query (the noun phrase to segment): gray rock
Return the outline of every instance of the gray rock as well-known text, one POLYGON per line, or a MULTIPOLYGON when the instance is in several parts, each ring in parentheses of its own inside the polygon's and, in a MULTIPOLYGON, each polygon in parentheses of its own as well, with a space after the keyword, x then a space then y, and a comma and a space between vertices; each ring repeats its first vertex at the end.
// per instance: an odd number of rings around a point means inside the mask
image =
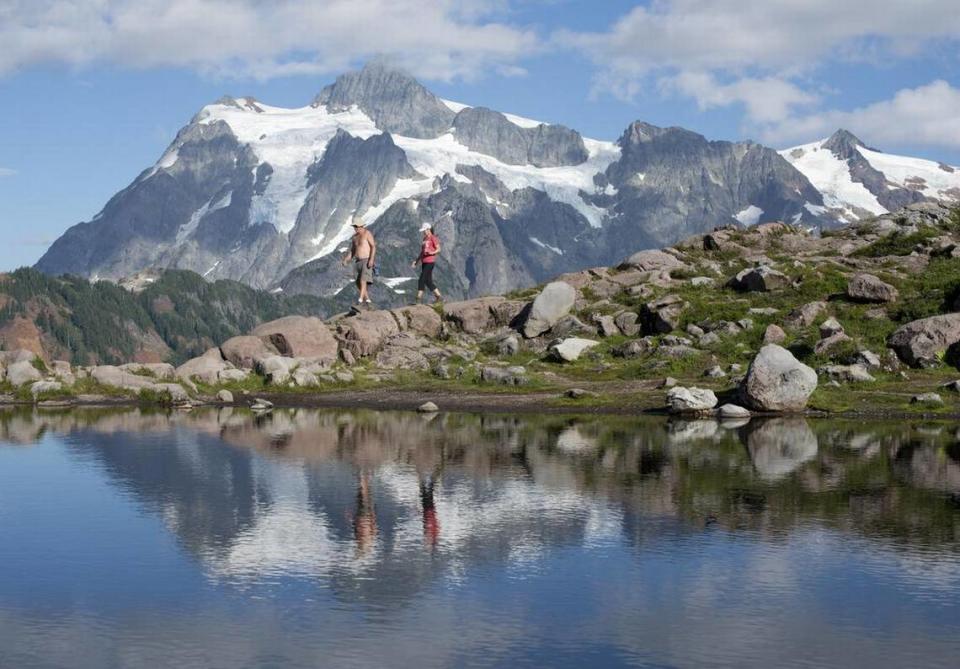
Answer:
POLYGON ((158 379, 172 380, 176 378, 175 369, 173 366, 167 363, 127 363, 119 366, 122 370, 139 375, 148 376, 158 379))
POLYGON ((571 399, 581 399, 585 397, 590 397, 595 396, 595 393, 579 388, 572 388, 565 391, 564 396, 571 399))
POLYGON ((960 393, 960 380, 954 380, 943 385, 942 387, 948 390, 953 392, 960 393))
POLYGON ((356 359, 375 355, 389 338, 400 334, 399 326, 395 318, 388 311, 364 311, 340 320, 337 324, 337 330, 341 343, 341 348, 347 349, 356 359))
POLYGON ((497 352, 502 356, 512 356, 517 354, 520 349, 520 342, 516 335, 510 334, 503 337, 497 341, 497 352))
POLYGON ((218 401, 223 403, 227 403, 229 404, 234 402, 234 398, 232 392, 226 389, 222 389, 218 391, 216 396, 218 401))
POLYGON ((911 404, 920 404, 943 405, 943 398, 938 394, 934 392, 929 392, 916 395, 911 398, 911 404))
POLYGON ((653 342, 646 338, 641 339, 632 340, 621 345, 612 351, 613 356, 629 359, 640 357, 648 353, 653 350, 654 346, 653 342))
POLYGON ((638 314, 634 312, 622 312, 616 316, 614 320, 617 327, 623 334, 630 337, 635 336, 640 333, 641 327, 638 314))
POLYGON ((580 338, 568 338, 551 346, 549 350, 552 358, 561 362, 572 362, 579 359, 583 352, 598 345, 597 341, 580 338))
POLYGON ((670 294, 645 304, 641 308, 639 315, 642 326, 642 330, 645 335, 652 335, 669 333, 678 327, 682 313, 687 306, 679 296, 670 294))
POLYGON ((631 269, 643 271, 666 270, 676 269, 684 267, 683 263, 675 257, 663 251, 654 249, 650 249, 637 252, 632 255, 620 264, 620 269, 631 269))
POLYGON ((960 313, 951 313, 913 321, 897 329, 888 339, 887 343, 897 354, 901 360, 914 367, 933 367, 940 363, 939 357, 960 340, 960 313))
POLYGON ((806 304, 792 311, 785 319, 785 325, 791 328, 808 327, 813 324, 818 316, 827 308, 827 303, 820 301, 806 304))
POLYGON ((65 386, 72 386, 76 381, 76 376, 73 372, 72 366, 69 362, 61 360, 56 360, 51 363, 50 370, 55 378, 62 382, 65 386))
POLYGON ((576 292, 572 286, 563 282, 556 281, 548 284, 535 299, 522 329, 523 335, 529 338, 535 337, 548 331, 555 323, 568 314, 573 307, 576 299, 576 292))
POLYGON ((830 379, 838 382, 847 383, 855 383, 872 382, 876 380, 869 372, 866 367, 859 364, 854 364, 850 365, 827 365, 818 369, 818 373, 826 376, 830 379))
POLYGON ((837 346, 846 342, 851 341, 851 338, 842 332, 837 332, 817 342, 814 346, 814 354, 821 355, 825 354, 837 346))
POLYGON ((875 276, 865 273, 857 273, 849 279, 847 287, 847 295, 851 300, 863 302, 885 303, 895 301, 898 297, 898 292, 896 288, 875 276))
POLYGON ((821 323, 819 327, 820 338, 825 339, 837 334, 844 332, 844 328, 836 318, 830 317, 821 323))
POLYGON ((786 333, 782 328, 775 324, 769 324, 765 330, 763 337, 763 343, 770 343, 779 344, 784 342, 786 338, 786 333))
POLYGON ((671 377, 665 377, 658 386, 660 388, 664 388, 668 389, 676 386, 678 382, 675 378, 671 377))
POLYGON ((737 326, 744 330, 751 330, 754 326, 754 321, 749 318, 744 318, 737 321, 737 326))
POLYGON ((292 373, 299 362, 295 359, 277 355, 273 355, 265 358, 258 363, 257 367, 257 371, 265 377, 270 384, 277 385, 284 385, 290 381, 292 373))
POLYGON ((355 377, 353 373, 349 371, 342 371, 334 373, 334 377, 338 382, 343 383, 354 383, 355 377))
POLYGON ((431 401, 427 401, 419 406, 417 409, 418 412, 423 413, 434 413, 439 411, 439 407, 435 403, 431 401))
POLYGON ((610 337, 620 335, 621 333, 615 322, 613 317, 609 315, 598 315, 594 318, 594 322, 597 324, 598 334, 603 337, 610 337))
POLYGON ((717 399, 712 390, 693 387, 687 388, 677 386, 670 389, 667 394, 668 407, 672 413, 702 413, 711 411, 717 405, 717 399))
POLYGON ((549 331, 549 335, 555 338, 563 338, 571 336, 581 335, 594 336, 596 333, 595 329, 588 326, 573 315, 567 315, 555 323, 549 331))
POLYGON ((6 379, 12 385, 17 387, 41 380, 43 376, 33 365, 31 361, 22 360, 24 361, 15 362, 9 365, 6 370, 6 379))
POLYGON ((882 361, 878 355, 868 350, 862 350, 857 352, 854 362, 864 367, 869 370, 872 369, 874 370, 882 368, 882 361))
POLYGON ((703 335, 699 338, 698 343, 701 347, 708 347, 718 345, 721 341, 721 337, 715 332, 708 332, 703 335))
POLYGON ((267 411, 271 410, 274 406, 274 404, 268 400, 261 398, 255 398, 251 404, 250 408, 255 411, 267 411))
POLYGON ((691 323, 686 326, 685 331, 688 334, 693 337, 701 337, 706 333, 703 329, 696 325, 691 323))
POLYGON ((706 370, 703 374, 704 377, 711 378, 723 378, 727 376, 726 372, 718 365, 714 365, 706 370))
POLYGON ((263 338, 282 355, 291 357, 311 359, 331 364, 337 360, 338 344, 328 326, 321 318, 293 315, 261 324, 251 331, 251 335, 263 338))
POLYGON ((484 367, 481 371, 481 380, 485 382, 503 385, 511 385, 515 386, 524 385, 528 382, 525 371, 522 367, 514 367, 506 369, 497 367, 484 367))
POLYGON ((801 363, 787 350, 775 344, 766 344, 760 350, 749 366, 746 376, 740 387, 740 393, 747 407, 762 411, 800 411, 805 408, 809 397, 817 387, 817 374, 813 369, 801 363))
POLYGON ((778 312, 777 308, 769 307, 752 307, 748 309, 748 313, 755 315, 762 316, 775 316, 778 312))
POLYGON ((743 270, 730 280, 728 285, 734 289, 743 292, 760 292, 771 291, 785 288, 790 285, 790 280, 786 275, 766 265, 743 270))
POLYGON ((307 369, 300 368, 293 371, 291 376, 294 384, 299 387, 314 387, 319 385, 319 380, 317 374, 307 369))
POLYGON ((63 387, 61 383, 57 381, 47 381, 36 381, 31 386, 31 395, 35 398, 42 393, 61 391, 63 387))
POLYGON ((752 413, 747 409, 738 405, 728 403, 719 407, 717 414, 720 418, 727 419, 750 418, 752 413))
POLYGON ((695 287, 706 287, 715 285, 715 280, 713 278, 704 276, 698 276, 690 279, 690 284, 695 287))
MULTIPOLYGON (((240 380, 235 378, 231 379, 221 378, 221 374, 229 370, 239 371, 234 369, 232 365, 224 360, 219 348, 210 348, 203 355, 192 359, 179 366, 175 371, 176 378, 188 381, 197 379, 206 384, 213 385, 221 381, 240 380)), ((243 372, 245 378, 247 371, 243 372)))

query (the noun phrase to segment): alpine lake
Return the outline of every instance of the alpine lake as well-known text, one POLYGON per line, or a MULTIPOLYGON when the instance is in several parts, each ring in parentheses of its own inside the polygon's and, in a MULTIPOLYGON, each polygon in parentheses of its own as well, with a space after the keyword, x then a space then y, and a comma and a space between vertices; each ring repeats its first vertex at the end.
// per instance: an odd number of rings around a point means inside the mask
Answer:
POLYGON ((956 422, 783 418, 729 422, 644 417, 484 414, 278 409, 262 414, 228 408, 178 412, 74 407, 68 410, 11 409, 0 412, 0 665, 3 669, 154 667, 751 667, 957 667, 960 659, 960 427, 956 422))

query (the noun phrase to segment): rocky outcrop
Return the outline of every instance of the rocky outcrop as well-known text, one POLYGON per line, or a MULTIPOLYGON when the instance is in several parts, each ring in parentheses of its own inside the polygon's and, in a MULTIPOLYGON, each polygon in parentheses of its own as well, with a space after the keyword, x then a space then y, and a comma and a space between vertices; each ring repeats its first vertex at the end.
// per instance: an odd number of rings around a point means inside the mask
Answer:
POLYGON ((891 334, 887 343, 897 354, 901 360, 914 367, 929 367, 938 365, 943 354, 952 346, 960 342, 960 313, 950 313, 917 320, 906 324, 891 334))
POLYGON ((563 317, 567 315, 573 307, 576 299, 576 290, 565 282, 556 281, 546 285, 535 299, 522 327, 522 333, 529 338, 538 336, 546 332, 563 317))
POLYGON ((260 337, 252 335, 241 335, 229 339, 221 344, 220 349, 223 358, 236 367, 244 369, 254 369, 259 362, 268 357, 278 355, 279 351, 260 337))
POLYGON ((518 165, 533 165, 537 167, 552 167, 582 164, 589 156, 581 136, 577 132, 563 126, 542 124, 532 127, 522 127, 512 122, 501 113, 482 107, 468 107, 458 113, 453 122, 453 131, 457 140, 474 151, 493 156, 504 163, 518 165))
POLYGON ((707 413, 713 410, 718 401, 716 396, 712 390, 693 387, 689 388, 677 386, 670 389, 667 394, 668 407, 672 413, 685 414, 694 414, 707 413))
POLYGON ((187 361, 175 369, 176 378, 189 382, 196 380, 212 385, 223 382, 242 380, 249 373, 245 370, 239 370, 223 358, 220 348, 215 347, 208 350, 202 355, 187 361))
POLYGON ((375 355, 383 345, 387 338, 399 334, 400 330, 396 320, 388 311, 364 311, 340 320, 337 324, 337 332, 342 346, 348 350, 353 356, 360 358, 375 355))
POLYGON ((741 397, 748 407, 761 411, 786 412, 803 411, 810 396, 817 387, 817 376, 814 370, 798 361, 789 351, 775 344, 768 344, 762 347, 750 365, 740 389, 741 397))
POLYGON ((22 360, 8 365, 6 369, 6 380, 15 387, 33 383, 41 380, 43 376, 34 366, 32 362, 27 360, 22 360))

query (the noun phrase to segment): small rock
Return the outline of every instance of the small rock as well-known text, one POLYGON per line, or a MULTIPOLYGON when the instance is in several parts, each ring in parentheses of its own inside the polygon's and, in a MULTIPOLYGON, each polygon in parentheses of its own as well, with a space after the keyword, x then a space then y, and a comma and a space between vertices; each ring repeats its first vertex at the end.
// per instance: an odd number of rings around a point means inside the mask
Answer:
POLYGON ((650 339, 644 338, 643 339, 633 340, 625 343, 612 351, 613 356, 629 359, 640 357, 648 353, 655 347, 653 343, 650 339))
POLYGON ((334 378, 339 382, 344 383, 350 383, 354 382, 355 378, 353 373, 348 371, 341 371, 334 374, 334 378))
POLYGON ((785 319, 785 325, 792 328, 805 327, 812 325, 821 312, 827 308, 827 303, 820 301, 806 304, 792 311, 785 319))
POLYGON ((517 386, 526 384, 528 381, 523 367, 514 367, 507 369, 496 367, 486 367, 481 370, 480 377, 482 381, 489 383, 494 383, 504 385, 512 385, 517 386))
POLYGON ((722 418, 748 418, 751 416, 751 412, 747 409, 738 405, 728 403, 721 406, 717 411, 718 416, 722 418))
POLYGON ((250 408, 255 411, 267 411, 273 408, 273 403, 265 399, 261 398, 256 398, 252 404, 250 408))
POLYGON ((862 350, 857 352, 854 362, 863 366, 868 369, 880 369, 882 366, 882 361, 878 355, 868 350, 862 350))
POLYGON ((748 318, 744 318, 737 321, 737 325, 743 330, 751 330, 754 326, 754 321, 748 318))
POLYGON ((423 413, 434 413, 439 411, 439 407, 435 403, 431 401, 427 401, 419 406, 417 409, 418 412, 423 413))
POLYGON ((960 380, 957 380, 946 383, 942 387, 953 392, 960 393, 960 380))
POLYGON ((827 365, 818 369, 818 373, 838 382, 850 383, 859 382, 872 382, 876 379, 870 374, 865 366, 858 364, 850 365, 827 365))
POLYGON ((819 327, 819 331, 821 339, 826 339, 836 334, 845 332, 843 327, 836 318, 830 317, 821 323, 819 327))
POLYGON ((669 408, 672 413, 703 413, 711 410, 717 405, 717 399, 712 390, 693 387, 689 388, 679 387, 673 387, 667 394, 667 400, 669 408))
POLYGON ((699 345, 703 347, 707 347, 719 344, 721 340, 720 336, 715 332, 708 332, 701 336, 698 341, 699 345))
POLYGON ((520 347, 520 343, 518 337, 512 334, 508 334, 497 341, 497 351, 499 355, 508 357, 518 354, 520 347))
POLYGON ((685 329, 686 333, 693 337, 702 337, 706 332, 700 327, 692 323, 687 325, 685 329))
POLYGON ((703 376, 710 378, 723 378, 727 376, 726 372, 718 365, 715 365, 704 372, 703 376))
POLYGON ((819 341, 815 344, 814 349, 815 354, 820 355, 824 354, 831 349, 838 345, 851 340, 851 338, 842 332, 838 332, 819 341))
POLYGON ((344 363, 349 366, 353 366, 356 362, 356 358, 351 351, 345 348, 341 348, 339 351, 340 358, 344 363))
POLYGON ((581 356, 583 352, 593 347, 597 346, 599 342, 592 340, 573 337, 565 339, 551 346, 549 350, 552 357, 561 362, 572 362, 577 360, 581 356))
POLYGON ((728 369, 729 373, 733 374, 737 374, 743 372, 743 366, 738 363, 731 363, 728 369))
POLYGON ((221 389, 217 394, 218 401, 225 403, 233 403, 234 399, 233 395, 230 391, 225 389, 221 389))
POLYGON ((567 390, 564 394, 565 397, 572 399, 580 399, 586 397, 590 397, 596 394, 580 388, 572 388, 567 390))
POLYGON ((635 336, 640 333, 641 329, 639 321, 639 315, 634 312, 622 312, 615 317, 615 324, 624 335, 629 336, 635 336))
POLYGON ((772 316, 776 315, 779 311, 775 308, 769 307, 752 307, 748 309, 748 313, 755 315, 764 316, 772 316))
POLYGON ((943 405, 943 398, 938 394, 934 392, 929 392, 916 395, 911 398, 911 404, 934 404, 943 405))
POLYGON ((765 292, 784 288, 790 285, 790 281, 787 276, 767 265, 746 269, 740 272, 728 282, 729 287, 742 292, 765 292))
POLYGON ((62 390, 62 384, 57 381, 44 381, 46 380, 34 382, 31 386, 31 394, 35 397, 44 392, 54 392, 62 390))
POLYGON ((715 282, 713 278, 704 276, 698 276, 690 279, 690 284, 695 287, 699 287, 712 286, 715 282))
POLYGON ((676 386, 678 382, 675 378, 671 377, 665 377, 660 383, 658 387, 667 389, 672 388, 676 386))

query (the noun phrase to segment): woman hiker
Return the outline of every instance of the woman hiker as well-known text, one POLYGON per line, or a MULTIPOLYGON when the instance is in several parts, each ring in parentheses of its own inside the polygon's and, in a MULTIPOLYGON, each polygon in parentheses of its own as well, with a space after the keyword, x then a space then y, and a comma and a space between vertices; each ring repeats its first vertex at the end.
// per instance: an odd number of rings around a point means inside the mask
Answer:
POLYGON ((421 272, 418 284, 418 290, 415 303, 420 304, 425 289, 431 290, 435 297, 435 301, 439 302, 443 297, 433 281, 433 272, 437 256, 440 252, 440 245, 439 238, 434 234, 432 224, 426 221, 419 229, 423 236, 419 256, 411 265, 414 269, 419 262, 421 266, 421 272))

